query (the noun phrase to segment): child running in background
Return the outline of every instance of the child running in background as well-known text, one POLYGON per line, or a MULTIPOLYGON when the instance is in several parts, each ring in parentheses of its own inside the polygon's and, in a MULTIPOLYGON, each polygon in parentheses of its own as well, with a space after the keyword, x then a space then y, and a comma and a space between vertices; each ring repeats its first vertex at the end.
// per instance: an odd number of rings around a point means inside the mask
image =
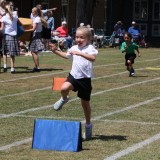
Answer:
POLYGON ((56 46, 54 44, 50 44, 50 48, 52 52, 64 58, 68 59, 73 58, 72 68, 67 79, 64 83, 61 88, 61 96, 62 96, 53 106, 55 110, 60 110, 64 104, 68 102, 69 100, 68 95, 71 90, 76 92, 77 90, 78 92, 77 96, 81 99, 81 104, 83 108, 86 122, 85 127, 85 132, 84 137, 87 141, 88 140, 92 137, 92 132, 91 115, 90 98, 92 89, 91 80, 92 76, 93 78, 93 63, 95 60, 98 53, 98 51, 91 45, 92 35, 91 30, 87 27, 84 26, 82 27, 77 28, 76 33, 76 41, 77 45, 72 46, 67 52, 62 52, 57 50, 56 46))
POLYGON ((135 50, 138 54, 138 57, 140 57, 140 53, 138 48, 138 44, 137 46, 134 42, 131 41, 132 37, 133 36, 129 33, 127 31, 124 35, 124 40, 126 41, 122 43, 121 49, 122 53, 125 53, 125 64, 127 67, 128 72, 129 70, 129 75, 130 77, 135 75, 135 71, 133 67, 133 64, 135 59, 137 55, 135 54, 135 50))

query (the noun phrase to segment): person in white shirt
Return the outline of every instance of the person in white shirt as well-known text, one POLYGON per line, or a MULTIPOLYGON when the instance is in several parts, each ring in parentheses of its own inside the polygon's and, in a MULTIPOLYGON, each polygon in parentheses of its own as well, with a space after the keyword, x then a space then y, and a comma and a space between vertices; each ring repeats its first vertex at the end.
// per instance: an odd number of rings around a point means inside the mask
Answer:
POLYGON ((41 35, 42 27, 42 23, 40 15, 40 10, 38 8, 34 7, 32 10, 32 13, 34 17, 32 20, 33 21, 33 25, 31 26, 34 26, 30 29, 26 30, 26 32, 32 31, 33 32, 33 36, 29 44, 29 52, 30 50, 35 64, 35 66, 32 70, 31 72, 38 72, 40 71, 39 64, 39 60, 38 53, 42 51, 43 49, 44 51, 44 46, 42 42, 41 35))
POLYGON ((81 104, 83 108, 86 121, 84 139, 88 140, 92 137, 92 133, 91 114, 90 99, 92 88, 91 82, 91 78, 93 78, 93 63, 95 60, 98 53, 98 51, 93 47, 95 46, 91 45, 92 35, 91 30, 87 27, 83 26, 76 29, 76 41, 77 45, 72 46, 67 52, 62 52, 57 50, 57 48, 55 44, 50 43, 50 48, 52 52, 64 58, 68 59, 72 58, 73 59, 72 68, 67 79, 64 83, 61 88, 61 93, 62 97, 52 106, 56 110, 60 110, 64 104, 68 102, 69 98, 68 97, 69 92, 72 90, 76 92, 77 90, 78 92, 77 96, 82 99, 81 100, 81 104))
POLYGON ((15 61, 15 56, 20 54, 20 51, 18 43, 17 34, 17 22, 20 23, 18 19, 17 15, 13 14, 13 11, 11 6, 10 5, 6 5, 5 8, 5 13, 6 13, 0 20, 1 24, 0 31, 3 31, 2 47, 4 62, 4 72, 7 72, 7 55, 9 55, 11 59, 11 73, 15 73, 14 65, 15 61))

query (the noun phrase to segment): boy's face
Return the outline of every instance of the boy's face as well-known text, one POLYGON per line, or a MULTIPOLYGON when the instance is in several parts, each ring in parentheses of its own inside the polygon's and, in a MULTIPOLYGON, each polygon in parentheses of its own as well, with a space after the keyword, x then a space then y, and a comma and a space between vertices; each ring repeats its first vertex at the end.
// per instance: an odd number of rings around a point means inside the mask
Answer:
POLYGON ((88 43, 88 39, 84 32, 79 30, 79 31, 76 32, 76 42, 79 47, 85 47, 88 43))
POLYGON ((130 42, 131 40, 131 38, 127 35, 125 33, 124 38, 124 39, 126 42, 130 42))

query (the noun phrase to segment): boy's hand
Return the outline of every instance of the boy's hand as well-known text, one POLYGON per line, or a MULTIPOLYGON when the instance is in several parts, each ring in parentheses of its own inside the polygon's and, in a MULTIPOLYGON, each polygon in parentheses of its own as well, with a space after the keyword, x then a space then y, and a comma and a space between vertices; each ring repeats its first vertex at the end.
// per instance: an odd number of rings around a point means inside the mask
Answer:
POLYGON ((140 55, 142 54, 138 53, 138 57, 142 56, 140 55))
POLYGON ((73 55, 79 55, 80 57, 81 53, 77 51, 71 51, 70 54, 73 55))

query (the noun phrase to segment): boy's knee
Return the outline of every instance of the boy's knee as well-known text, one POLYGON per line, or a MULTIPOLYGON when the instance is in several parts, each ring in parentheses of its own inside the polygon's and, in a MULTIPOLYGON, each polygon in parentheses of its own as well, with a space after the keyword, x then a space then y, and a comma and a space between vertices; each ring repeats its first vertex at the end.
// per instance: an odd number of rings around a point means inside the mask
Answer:
POLYGON ((129 60, 126 61, 128 62, 126 63, 131 64, 131 61, 129 60))

